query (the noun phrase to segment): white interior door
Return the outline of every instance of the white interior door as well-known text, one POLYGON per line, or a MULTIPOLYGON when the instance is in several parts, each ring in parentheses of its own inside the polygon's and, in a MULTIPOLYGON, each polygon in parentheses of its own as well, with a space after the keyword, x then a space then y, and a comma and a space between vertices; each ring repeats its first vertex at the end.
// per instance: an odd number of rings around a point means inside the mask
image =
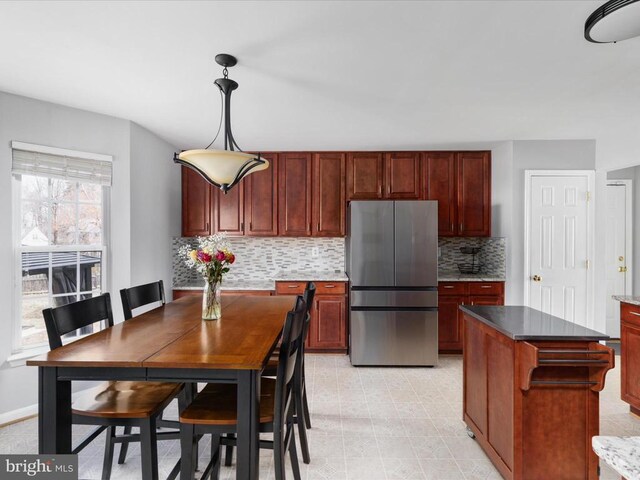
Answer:
POLYGON ((620 303, 612 299, 612 295, 625 295, 631 293, 631 273, 629 268, 631 264, 631 243, 630 239, 631 227, 629 223, 631 219, 630 204, 630 181, 618 181, 607 184, 606 249, 606 275, 607 293, 606 316, 606 333, 611 337, 620 338, 620 303))
POLYGON ((528 203, 528 257, 527 270, 528 303, 531 307, 575 323, 586 326, 590 323, 588 318, 589 254, 589 174, 576 172, 575 174, 531 174, 528 178, 528 190, 530 197, 528 203))

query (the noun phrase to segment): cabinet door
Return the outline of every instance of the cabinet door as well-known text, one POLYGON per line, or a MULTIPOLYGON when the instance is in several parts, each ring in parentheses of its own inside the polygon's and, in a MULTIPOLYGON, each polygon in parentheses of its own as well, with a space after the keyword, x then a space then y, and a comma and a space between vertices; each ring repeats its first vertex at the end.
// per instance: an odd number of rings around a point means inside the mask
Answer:
POLYGON ((279 236, 311 236, 311 213, 312 208, 311 187, 311 153, 282 153, 279 157, 279 179, 278 183, 279 193, 279 236))
POLYGON ((309 339, 308 346, 312 349, 324 349, 347 350, 346 323, 346 297, 342 296, 322 295, 317 295, 314 301, 314 304, 309 331, 309 339))
POLYGON ((349 153, 347 164, 347 194, 349 200, 374 199, 379 199, 383 198, 383 157, 381 153, 369 152, 349 153))
POLYGON ((487 366, 486 335, 477 325, 477 321, 463 314, 463 326, 464 330, 463 341, 464 354, 463 358, 464 392, 464 411, 484 436, 487 434, 488 413, 487 404, 487 366))
POLYGON ((244 182, 240 182, 225 194, 217 188, 214 193, 214 232, 224 232, 230 236, 235 236, 244 235, 244 182))
POLYGON ((385 176, 385 187, 384 198, 395 199, 420 199, 421 194, 420 177, 420 154, 416 152, 397 152, 395 153, 386 153, 384 158, 385 176))
POLYGON ((250 236, 276 236, 278 232, 277 216, 278 212, 278 154, 262 154, 269 162, 269 168, 249 175, 243 180, 245 189, 245 235, 250 236))
POLYGON ((622 351, 621 360, 621 398, 632 405, 636 409, 640 408, 640 328, 632 326, 626 323, 622 323, 621 328, 621 347, 622 351))
POLYGON ((208 183, 196 172, 186 167, 182 167, 182 237, 202 236, 211 235, 212 203, 212 186, 208 183))
POLYGON ((424 154, 423 169, 423 174, 425 189, 424 198, 428 200, 434 200, 438 201, 438 236, 455 236, 457 232, 456 166, 455 152, 427 152, 424 154))
POLYGON ((504 305, 504 300, 502 296, 487 296, 469 295, 469 305, 482 305, 497 306, 504 305))
POLYGON ((462 351, 462 326, 461 321, 462 317, 459 306, 465 303, 467 297, 463 295, 458 295, 444 296, 440 295, 438 299, 438 346, 440 351, 462 351))
POLYGON ((345 153, 316 153, 313 159, 313 209, 312 213, 313 223, 312 228, 314 236, 338 237, 345 235, 346 225, 345 176, 345 153))
POLYGON ((458 227, 460 236, 490 236, 491 232, 491 179, 490 156, 489 152, 459 152, 457 166, 458 172, 458 183, 457 187, 458 199, 458 227))

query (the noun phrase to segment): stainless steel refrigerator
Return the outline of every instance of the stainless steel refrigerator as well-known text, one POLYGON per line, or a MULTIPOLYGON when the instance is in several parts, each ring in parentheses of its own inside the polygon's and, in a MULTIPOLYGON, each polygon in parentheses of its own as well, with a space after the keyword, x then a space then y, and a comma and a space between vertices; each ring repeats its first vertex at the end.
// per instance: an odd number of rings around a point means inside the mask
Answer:
POLYGON ((351 201, 349 208, 349 221, 347 239, 346 266, 350 281, 350 357, 352 365, 423 366, 437 365, 438 351, 437 270, 437 201, 351 201))

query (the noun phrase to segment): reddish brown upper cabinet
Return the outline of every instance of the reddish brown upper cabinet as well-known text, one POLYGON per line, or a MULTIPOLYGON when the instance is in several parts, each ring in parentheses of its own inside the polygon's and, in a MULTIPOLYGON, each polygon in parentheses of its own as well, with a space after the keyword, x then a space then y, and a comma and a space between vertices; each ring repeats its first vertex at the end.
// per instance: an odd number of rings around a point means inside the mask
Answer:
POLYGON ((248 236, 278 236, 278 155, 273 153, 261 155, 269 161, 269 168, 249 175, 244 180, 244 216, 245 224, 244 233, 248 236))
POLYGON ((458 152, 457 166, 458 182, 457 186, 458 204, 458 236, 491 236, 491 161, 489 152, 458 152))
POLYGON ((197 172, 182 166, 182 237, 205 236, 211 234, 212 206, 212 190, 211 185, 204 180, 197 172))
POLYGON ((416 200, 421 198, 421 160, 420 153, 416 152, 395 152, 393 153, 385 153, 384 158, 385 179, 384 180, 384 198, 393 199, 412 199, 416 200))
POLYGON ((312 175, 311 153, 281 153, 279 157, 278 188, 279 236, 312 236, 312 195, 311 181, 312 175))
POLYGON ((244 180, 239 183, 225 194, 220 189, 215 189, 214 194, 213 223, 214 227, 213 232, 223 232, 230 236, 235 236, 244 235, 244 180))
POLYGON ((316 153, 313 157, 313 188, 312 227, 313 236, 332 237, 344 236, 346 229, 346 211, 345 188, 346 157, 344 153, 316 153))
POLYGON ((456 236, 458 231, 457 225, 456 164, 456 156, 455 152, 424 152, 423 173, 425 190, 424 195, 425 199, 438 201, 438 236, 456 236))
POLYGON ((348 154, 347 165, 347 196, 349 200, 383 199, 383 154, 375 152, 357 152, 348 154))

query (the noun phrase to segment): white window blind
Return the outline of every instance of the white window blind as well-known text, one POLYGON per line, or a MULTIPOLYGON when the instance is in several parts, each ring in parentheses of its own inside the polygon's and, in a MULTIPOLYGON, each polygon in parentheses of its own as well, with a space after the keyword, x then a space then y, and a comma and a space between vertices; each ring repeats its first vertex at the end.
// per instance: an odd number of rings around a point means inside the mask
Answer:
MULTIPOLYGON (((79 156, 53 153, 56 149, 63 153, 63 150, 46 147, 41 148, 48 151, 34 151, 35 149, 28 149, 29 145, 12 142, 12 174, 25 174, 92 183, 107 186, 111 186, 112 176, 112 163, 108 156, 102 155, 94 155, 101 158, 83 158, 79 156)), ((82 155, 82 151, 77 153, 82 155)))

